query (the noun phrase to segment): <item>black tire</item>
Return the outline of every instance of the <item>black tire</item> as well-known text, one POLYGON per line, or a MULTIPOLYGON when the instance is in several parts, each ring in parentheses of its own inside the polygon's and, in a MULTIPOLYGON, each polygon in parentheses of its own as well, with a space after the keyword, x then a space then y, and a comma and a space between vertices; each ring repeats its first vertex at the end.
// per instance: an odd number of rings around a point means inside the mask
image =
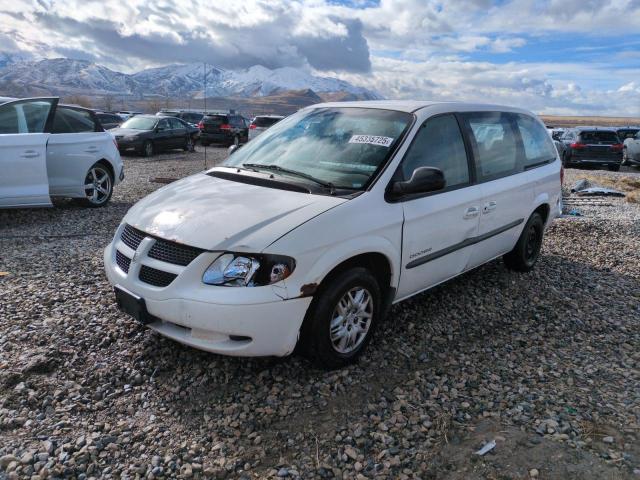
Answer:
POLYGON ((539 257, 543 239, 544 231, 544 223, 542 217, 539 213, 535 212, 531 216, 527 222, 513 250, 503 256, 504 263, 509 269, 521 272, 527 272, 533 269, 539 257))
POLYGON ((238 135, 234 136, 229 145, 229 146, 236 145, 234 146, 239 146, 240 144, 240 139, 238 135))
POLYGON ((571 163, 569 162, 568 155, 564 152, 562 158, 562 163, 563 167, 567 168, 571 167, 571 163))
POLYGON ((329 369, 341 368, 356 361, 371 339, 380 317, 381 302, 382 298, 380 288, 376 279, 369 270, 361 267, 356 267, 340 273, 332 277, 319 288, 311 305, 308 310, 302 327, 300 344, 297 349, 301 353, 313 359, 319 366, 329 369), (367 298, 366 293, 371 301, 369 309, 357 310, 371 316, 367 329, 358 338, 357 325, 362 326, 368 320, 359 318, 351 306, 346 310, 352 312, 344 315, 337 315, 344 320, 338 323, 337 328, 347 336, 353 335, 354 339, 347 339, 346 347, 353 347, 347 352, 340 352, 331 337, 331 323, 339 308, 338 304, 353 293, 357 296, 360 291, 365 291, 362 298, 367 298))
POLYGON ((621 163, 621 165, 627 165, 628 163, 628 151, 626 147, 624 147, 623 150, 623 155, 621 163))
POLYGON ((92 183, 94 187, 85 189, 86 198, 79 198, 73 199, 76 203, 84 207, 93 208, 99 208, 105 206, 109 201, 113 192, 114 179, 110 169, 104 162, 96 162, 88 171, 85 178, 85 185, 92 183), (97 184, 105 190, 107 193, 96 191, 97 184))
POLYGON ((609 165, 608 168, 609 171, 618 172, 620 169, 620 165, 609 165))
POLYGON ((201 145, 205 147, 209 146, 211 144, 207 141, 203 140, 201 140, 201 145))
POLYGON ((155 153, 155 149, 153 144, 150 140, 146 140, 143 144, 142 148, 141 153, 144 157, 151 157, 155 153))
POLYGON ((192 140, 190 136, 187 136, 185 139, 184 146, 183 144, 183 149, 185 152, 192 151, 193 151, 193 145, 192 140))

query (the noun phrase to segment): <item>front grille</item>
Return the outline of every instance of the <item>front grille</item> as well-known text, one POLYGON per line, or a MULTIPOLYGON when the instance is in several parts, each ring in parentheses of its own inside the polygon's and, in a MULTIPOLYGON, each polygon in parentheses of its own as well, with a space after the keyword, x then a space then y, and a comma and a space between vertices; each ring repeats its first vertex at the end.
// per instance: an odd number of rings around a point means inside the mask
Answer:
POLYGON ((139 275, 139 279, 144 282, 154 286, 161 287, 165 287, 169 285, 169 284, 178 276, 172 273, 166 272, 144 265, 142 265, 139 275))
POLYGON ((159 239, 158 238, 148 253, 148 257, 169 263, 184 266, 186 266, 205 250, 159 239))
POLYGON ((120 252, 121 251, 116 250, 116 262, 118 266, 123 272, 128 273, 130 267, 131 259, 130 259, 120 252))
POLYGON ((121 240, 129 247, 134 250, 136 250, 140 244, 142 240, 146 237, 145 233, 130 226, 131 225, 126 225, 121 235, 121 240))

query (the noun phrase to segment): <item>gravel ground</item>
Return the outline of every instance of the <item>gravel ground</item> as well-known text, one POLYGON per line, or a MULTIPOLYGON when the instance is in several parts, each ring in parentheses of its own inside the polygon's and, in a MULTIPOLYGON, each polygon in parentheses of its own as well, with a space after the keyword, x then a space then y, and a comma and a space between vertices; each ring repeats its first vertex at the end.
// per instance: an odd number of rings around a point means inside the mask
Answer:
MULTIPOLYGON (((151 159, 125 158, 127 177, 106 209, 81 209, 66 201, 48 210, 10 210, 0 212, 0 272, 0 317, 0 478, 294 478, 597 479, 640 478, 640 254, 638 248, 640 208, 615 199, 611 207, 584 207, 583 216, 558 219, 546 236, 543 255, 535 271, 526 275, 509 272, 497 260, 394 307, 359 364, 334 372, 319 371, 302 358, 270 359, 227 358, 193 350, 157 336, 117 311, 102 268, 102 252, 127 209, 137 200, 161 185, 148 182, 150 177, 178 177, 204 169, 202 151, 194 153, 167 154, 151 159), (483 457, 472 453, 493 439, 497 446, 483 457)), ((225 157, 224 149, 208 149, 208 165, 225 157)), ((580 171, 567 171, 568 184, 580 176, 580 171)))

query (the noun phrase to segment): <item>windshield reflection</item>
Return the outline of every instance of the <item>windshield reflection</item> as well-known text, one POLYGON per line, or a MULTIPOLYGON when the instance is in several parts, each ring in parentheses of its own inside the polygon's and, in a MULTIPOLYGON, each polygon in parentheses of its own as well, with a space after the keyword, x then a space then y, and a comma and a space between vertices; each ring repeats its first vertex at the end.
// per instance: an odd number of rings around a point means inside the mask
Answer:
MULTIPOLYGON (((409 113, 369 108, 322 108, 303 110, 281 121, 229 157, 224 166, 240 167, 247 164, 276 165, 285 169, 294 170, 339 188, 350 189, 362 189, 379 168, 384 164, 413 118, 409 113)), ((284 178, 288 174, 279 172, 284 178)))

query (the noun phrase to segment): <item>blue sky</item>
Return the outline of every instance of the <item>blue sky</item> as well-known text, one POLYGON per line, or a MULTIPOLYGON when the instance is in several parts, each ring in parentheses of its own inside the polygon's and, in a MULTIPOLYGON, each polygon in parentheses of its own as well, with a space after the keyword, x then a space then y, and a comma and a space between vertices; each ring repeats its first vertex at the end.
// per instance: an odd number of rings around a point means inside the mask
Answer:
POLYGON ((21 0, 0 5, 0 50, 40 57, 68 56, 91 60, 123 72, 172 63, 207 62, 228 69, 242 69, 259 63, 270 68, 293 66, 321 75, 338 77, 377 91, 389 98, 409 98, 499 102, 518 105, 543 113, 630 115, 640 116, 640 0, 282 0, 190 0, 188 10, 172 2, 138 0, 21 0))

